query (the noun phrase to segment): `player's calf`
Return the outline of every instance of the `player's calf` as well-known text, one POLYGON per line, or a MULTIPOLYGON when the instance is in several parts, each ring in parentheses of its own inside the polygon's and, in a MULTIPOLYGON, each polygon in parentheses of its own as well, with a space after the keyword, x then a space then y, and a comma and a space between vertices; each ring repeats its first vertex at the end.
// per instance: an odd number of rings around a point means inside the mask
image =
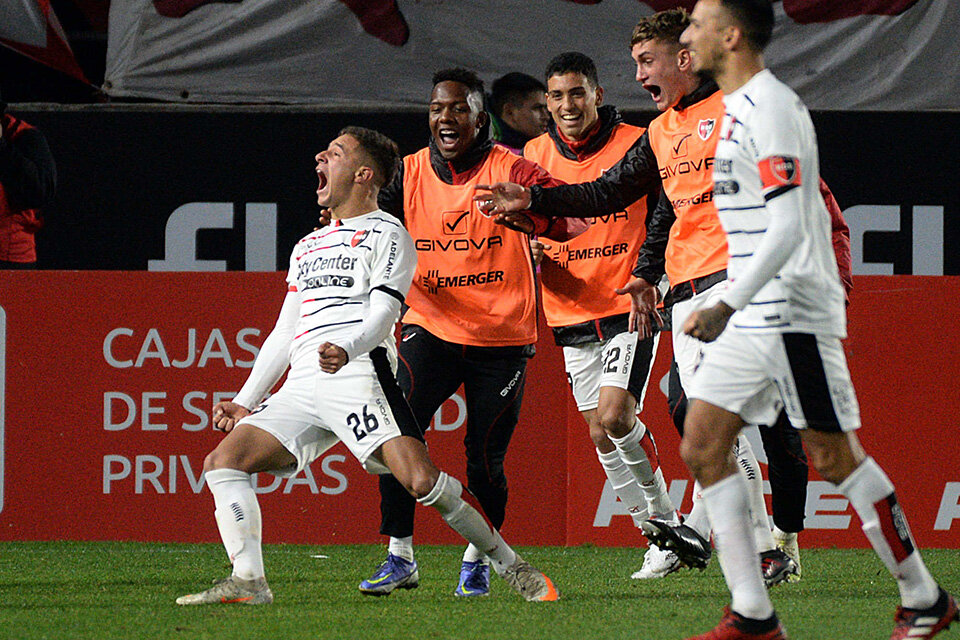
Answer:
POLYGON ((481 515, 480 511, 469 504, 465 499, 470 497, 470 493, 464 493, 460 482, 441 471, 436 484, 429 494, 417 500, 422 504, 436 508, 448 524, 489 559, 494 570, 527 601, 545 601, 556 600, 558 595, 552 581, 521 558, 503 539, 497 530, 481 515))

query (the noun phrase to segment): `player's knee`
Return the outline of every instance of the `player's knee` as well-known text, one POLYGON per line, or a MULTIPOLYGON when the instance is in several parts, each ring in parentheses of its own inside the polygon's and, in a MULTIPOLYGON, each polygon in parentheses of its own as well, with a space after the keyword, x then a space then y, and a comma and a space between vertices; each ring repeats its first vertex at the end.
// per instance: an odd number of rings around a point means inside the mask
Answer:
POLYGON ((705 464, 704 452, 690 442, 689 438, 685 437, 681 440, 679 451, 681 458, 696 478, 698 472, 705 464))
POLYGON ((824 447, 809 447, 808 454, 809 460, 820 475, 826 480, 834 484, 839 484, 857 467, 856 462, 850 452, 842 448, 824 447))
POLYGON ((470 487, 497 486, 506 484, 506 478, 503 463, 504 459, 502 455, 494 455, 490 451, 481 459, 476 459, 468 460, 466 473, 468 481, 470 487))
POLYGON ((620 407, 613 407, 602 412, 600 416, 600 424, 604 432, 610 436, 617 438, 623 438, 632 430, 636 422, 636 416, 631 412, 625 411, 620 407))
POLYGON ((439 477, 437 473, 430 469, 423 468, 414 470, 410 475, 402 480, 407 491, 416 499, 420 499, 428 495, 433 489, 439 477))
POLYGON ((804 434, 804 443, 806 447, 809 462, 823 478, 832 483, 839 484, 853 472, 865 457, 863 450, 858 441, 844 433, 818 432, 807 430, 804 434))
POLYGON ((241 446, 236 446, 236 442, 229 442, 224 439, 221 444, 208 454, 204 460, 204 471, 220 469, 233 469, 252 473, 255 460, 255 456, 252 456, 249 450, 241 446))
POLYGON ((589 429, 589 433, 591 440, 596 448, 602 451, 610 451, 614 445, 610 441, 606 431, 599 425, 591 425, 589 429))
POLYGON ((203 468, 204 472, 220 469, 229 468, 236 468, 234 457, 223 451, 219 447, 208 453, 204 460, 203 468))
POLYGON ((702 439, 695 439, 686 434, 681 441, 679 452, 681 457, 696 479, 700 479, 712 469, 722 465, 725 457, 729 454, 727 450, 713 441, 702 439))
POLYGON ((495 470, 481 472, 467 473, 467 489, 473 494, 479 498, 482 503, 486 504, 486 501, 491 500, 499 501, 505 498, 507 490, 507 479, 500 466, 500 473, 494 473, 495 470))

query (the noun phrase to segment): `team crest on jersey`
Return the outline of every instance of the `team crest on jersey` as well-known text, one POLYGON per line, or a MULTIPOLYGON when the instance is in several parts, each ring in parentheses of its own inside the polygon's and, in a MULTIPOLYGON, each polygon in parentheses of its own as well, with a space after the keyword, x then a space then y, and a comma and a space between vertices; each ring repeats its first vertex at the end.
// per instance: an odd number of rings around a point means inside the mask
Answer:
POLYGON ((699 137, 704 141, 708 140, 714 131, 716 123, 716 119, 712 118, 707 119, 701 119, 699 122, 697 132, 699 137))
POLYGON ((355 247, 362 243, 368 236, 370 232, 369 230, 361 230, 356 232, 351 239, 351 247, 355 247))

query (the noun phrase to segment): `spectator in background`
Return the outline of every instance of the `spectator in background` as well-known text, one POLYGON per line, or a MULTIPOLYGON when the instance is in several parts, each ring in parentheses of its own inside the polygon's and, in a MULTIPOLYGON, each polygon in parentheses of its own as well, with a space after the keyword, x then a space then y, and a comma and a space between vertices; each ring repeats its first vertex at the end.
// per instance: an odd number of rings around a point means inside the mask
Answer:
POLYGON ((491 88, 489 108, 494 140, 518 154, 522 155, 523 148, 527 141, 546 132, 550 116, 547 108, 545 84, 533 77, 519 72, 510 72, 494 81, 491 88))
POLYGON ((41 132, 31 125, 6 112, 6 104, 0 98, 0 269, 34 269, 37 261, 35 234, 42 225, 40 210, 49 206, 53 199, 56 183, 56 171, 54 161, 45 138, 41 132))

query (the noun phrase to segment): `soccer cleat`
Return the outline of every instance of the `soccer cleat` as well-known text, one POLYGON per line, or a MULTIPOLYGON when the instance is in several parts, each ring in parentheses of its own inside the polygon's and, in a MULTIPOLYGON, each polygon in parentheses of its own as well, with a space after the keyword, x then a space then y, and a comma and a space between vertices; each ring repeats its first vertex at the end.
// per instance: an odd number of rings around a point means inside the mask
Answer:
POLYGON ((641 569, 631 575, 631 579, 646 579, 661 578, 674 572, 679 570, 681 566, 680 560, 676 554, 672 551, 662 549, 651 543, 645 554, 641 569))
POLYGON ((264 577, 251 580, 245 580, 233 575, 215 582, 213 587, 199 593, 186 595, 177 598, 176 603, 180 605, 223 604, 244 604, 248 605, 269 604, 273 602, 273 595, 264 577))
POLYGON ((704 569, 709 561, 712 551, 710 544, 702 536, 689 526, 682 524, 672 524, 661 520, 651 519, 642 523, 641 528, 651 543, 656 545, 662 549, 674 552, 682 564, 693 568, 704 569))
POLYGON ((762 552, 760 556, 761 570, 765 585, 769 588, 788 580, 790 576, 798 574, 796 563, 782 550, 778 548, 762 552))
POLYGON ((793 561, 796 567, 796 573, 788 576, 788 582, 796 582, 800 580, 802 573, 802 569, 800 561, 800 554, 798 542, 798 533, 791 533, 785 532, 775 527, 773 532, 777 547, 784 551, 793 561))
POLYGON ((482 561, 478 561, 474 562, 464 561, 461 568, 458 585, 454 592, 455 596, 467 597, 484 596, 489 595, 489 584, 490 566, 482 561))
POLYGON ((501 577, 527 601, 556 601, 559 595, 551 579, 517 555, 515 562, 502 573, 501 577))
POLYGON ((940 587, 938 601, 931 607, 927 609, 912 609, 898 606, 895 616, 895 626, 890 640, 918 639, 922 640, 932 638, 939 632, 948 628, 953 621, 960 621, 956 600, 940 587))
POLYGON ((381 596, 388 595, 397 588, 404 589, 413 589, 419 587, 419 579, 418 566, 415 560, 410 561, 389 552, 386 560, 379 565, 373 576, 361 582, 358 589, 365 595, 381 596))
POLYGON ((709 632, 691 638, 687 640, 787 640, 786 631, 777 618, 775 614, 765 620, 758 620, 745 618, 725 607, 723 617, 718 625, 709 632))

